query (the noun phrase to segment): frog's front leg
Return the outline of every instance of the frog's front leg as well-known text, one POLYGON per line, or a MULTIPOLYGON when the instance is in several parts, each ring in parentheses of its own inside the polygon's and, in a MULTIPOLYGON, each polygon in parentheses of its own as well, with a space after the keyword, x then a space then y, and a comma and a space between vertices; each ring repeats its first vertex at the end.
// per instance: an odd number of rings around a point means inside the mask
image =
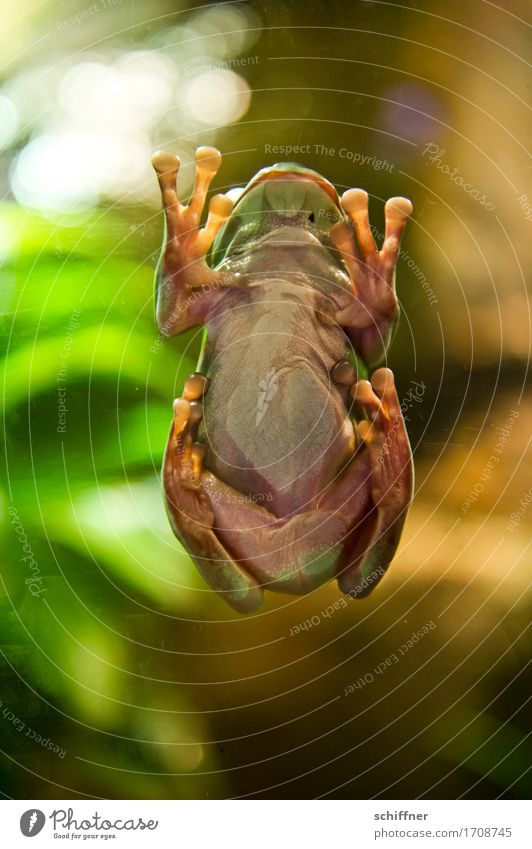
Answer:
POLYGON ((228 275, 213 270, 207 265, 206 256, 216 235, 231 213, 233 202, 225 195, 217 195, 210 200, 207 223, 200 229, 200 221, 210 183, 221 165, 221 154, 214 147, 199 147, 196 152, 196 164, 194 188, 189 204, 184 206, 179 201, 176 189, 176 181, 181 161, 174 153, 158 151, 152 159, 161 190, 165 216, 165 244, 156 275, 156 309, 157 321, 162 333, 168 336, 204 322, 207 307, 211 305, 213 298, 219 295, 222 286, 230 282, 228 275))
POLYGON ((345 221, 334 225, 330 234, 333 243, 342 256, 347 267, 351 283, 351 296, 349 301, 336 315, 337 322, 348 330, 357 351, 369 366, 376 365, 382 360, 390 341, 397 316, 397 300, 395 292, 395 268, 399 254, 401 240, 408 218, 412 211, 412 204, 407 198, 397 197, 388 200, 385 206, 385 235, 382 249, 378 252, 369 222, 367 193, 361 189, 350 189, 341 198, 342 206, 355 228, 345 221))
POLYGON ((186 382, 183 396, 174 402, 174 417, 163 464, 164 485, 168 515, 174 532, 194 558, 197 566, 207 582, 235 609, 243 613, 250 612, 262 603, 263 591, 254 578, 235 562, 220 540, 213 528, 214 518, 210 497, 202 483, 202 461, 205 450, 203 444, 193 441, 202 415, 202 398, 207 386, 207 378, 200 374, 190 375, 186 382))
POLYGON ((408 438, 391 370, 387 368, 380 368, 372 374, 371 381, 362 380, 353 385, 351 393, 358 404, 367 412, 369 419, 358 422, 358 431, 366 446, 369 454, 371 468, 370 477, 372 509, 367 518, 369 534, 357 536, 350 556, 350 563, 338 577, 338 583, 343 592, 353 597, 362 597, 368 594, 380 580, 395 554, 413 492, 413 462, 408 438))

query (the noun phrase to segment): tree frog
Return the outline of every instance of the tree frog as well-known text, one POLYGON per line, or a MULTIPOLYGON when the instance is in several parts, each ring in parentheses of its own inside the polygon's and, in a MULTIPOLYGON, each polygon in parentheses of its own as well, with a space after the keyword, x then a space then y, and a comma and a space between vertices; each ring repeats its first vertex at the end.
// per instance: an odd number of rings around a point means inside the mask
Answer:
POLYGON ((156 275, 156 318, 162 334, 169 336, 202 324, 205 330, 197 371, 186 379, 181 396, 173 402, 173 419, 162 470, 167 511, 175 535, 189 552, 207 583, 234 609, 245 614, 260 606, 265 589, 292 594, 306 594, 334 578, 343 592, 355 599, 367 595, 383 576, 395 553, 412 495, 414 466, 392 371, 378 366, 386 354, 398 316, 394 277, 401 239, 413 205, 406 198, 394 197, 385 204, 385 237, 378 251, 368 219, 368 194, 360 188, 348 189, 340 199, 334 186, 318 173, 295 163, 279 163, 261 170, 244 188, 211 197, 204 225, 201 221, 209 186, 221 163, 221 153, 212 147, 197 148, 194 187, 188 206, 180 203, 175 186, 180 162, 176 154, 159 151, 153 158, 165 211, 165 240, 156 275))

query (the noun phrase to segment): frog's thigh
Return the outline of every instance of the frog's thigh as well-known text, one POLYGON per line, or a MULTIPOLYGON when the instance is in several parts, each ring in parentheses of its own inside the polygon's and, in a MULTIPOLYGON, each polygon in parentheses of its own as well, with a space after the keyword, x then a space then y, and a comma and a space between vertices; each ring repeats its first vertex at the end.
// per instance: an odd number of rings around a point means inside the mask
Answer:
POLYGON ((174 421, 169 438, 163 466, 164 483, 167 511, 175 534, 192 556, 199 570, 209 585, 224 598, 227 603, 239 612, 247 613, 261 605, 263 598, 263 591, 254 578, 241 566, 235 562, 213 530, 213 514, 208 497, 194 475, 194 456, 186 440, 191 408, 186 399, 179 399, 175 407, 174 421))
POLYGON ((303 595, 336 576, 346 541, 353 523, 353 516, 361 513, 360 500, 355 498, 345 510, 333 509, 310 511, 282 519, 276 517, 250 497, 242 495, 209 473, 203 473, 202 485, 209 495, 217 536, 234 556, 245 563, 248 569, 266 589, 303 595))
POLYGON ((256 581, 242 566, 235 562, 231 555, 217 537, 211 525, 206 523, 203 511, 188 499, 183 499, 183 491, 173 473, 170 480, 167 475, 165 486, 168 512, 174 532, 192 556, 198 569, 211 588, 220 594, 227 603, 236 610, 243 613, 250 612, 260 606, 263 600, 263 591, 256 581))
POLYGON ((367 519, 370 529, 369 537, 356 539, 351 552, 349 566, 338 576, 338 583, 342 591, 353 597, 362 597, 369 594, 385 573, 397 549, 413 490, 413 465, 409 442, 391 370, 383 367, 372 374, 371 382, 359 381, 353 388, 352 393, 356 400, 367 411, 370 421, 359 422, 358 427, 366 445, 371 465, 371 496, 373 507, 367 519))

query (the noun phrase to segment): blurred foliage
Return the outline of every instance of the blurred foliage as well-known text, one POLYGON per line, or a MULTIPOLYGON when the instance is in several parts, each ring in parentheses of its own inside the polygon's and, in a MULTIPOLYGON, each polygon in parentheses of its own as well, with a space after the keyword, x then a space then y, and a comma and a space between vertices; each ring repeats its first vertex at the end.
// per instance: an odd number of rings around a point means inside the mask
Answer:
MULTIPOLYGON (((152 282, 163 220, 154 202, 102 202, 89 210, 45 216, 7 200, 0 218, 4 473, 1 492, 0 731, 2 793, 19 798, 112 797, 116 798, 295 797, 521 797, 530 792, 527 751, 528 721, 526 556, 528 515, 511 534, 505 529, 528 485, 526 459, 532 410, 521 401, 528 355, 526 296, 522 280, 531 257, 525 218, 513 191, 522 185, 521 69, 522 29, 508 15, 476 3, 483 33, 472 33, 465 4, 436 2, 417 15, 405 4, 355 3, 348 6, 292 0, 281 4, 250 3, 255 33, 251 51, 258 61, 238 68, 253 92, 250 110, 235 124, 184 131, 184 137, 158 126, 158 143, 181 150, 213 141, 227 154, 214 191, 241 184, 274 158, 265 145, 310 145, 302 163, 320 171, 341 189, 359 184, 370 190, 372 220, 381 229, 383 199, 398 193, 413 197, 416 212, 397 275, 404 319, 389 358, 404 394, 412 378, 426 383, 426 394, 409 412, 408 425, 416 455, 417 493, 398 558, 375 596, 322 616, 340 596, 333 584, 303 599, 271 595, 257 617, 239 618, 209 591, 169 530, 162 503, 159 471, 174 398, 197 360, 199 332, 161 343, 153 319, 152 282), (489 214, 421 154, 433 142, 496 204, 497 214, 489 214), (350 696, 343 691, 389 657, 429 620, 437 625, 413 651, 350 696), (480 480, 511 410, 519 408, 503 456, 467 512, 460 507, 480 480), (20 528, 39 570, 39 596, 31 594, 20 528), (341 148, 386 161, 391 169, 360 164, 339 155, 341 148), (409 259, 430 283, 438 302, 431 306, 409 259), (290 628, 315 615, 321 624, 290 638, 290 628), (60 747, 59 755, 35 742, 29 728, 60 747), (491 38, 511 46, 489 50, 489 64, 481 49, 491 38), (66 392, 64 430, 60 430, 60 390, 66 392)), ((57 25, 84 4, 51 3, 30 10, 23 36, 15 19, 24 4, 13 4, 13 76, 28 63, 21 46, 36 41, 33 61, 54 67, 64 54, 84 56, 108 41, 117 55, 171 43, 190 24, 192 12, 169 1, 142 6, 123 0, 120 6, 59 31, 57 25)), ((208 35, 186 54, 204 62, 215 53, 208 35)), ((5 190, 12 160, 27 137, 5 152, 5 190)))
MULTIPOLYGON (((1 700, 19 716, 28 717, 28 688, 40 728, 67 750, 67 756, 52 764, 51 784, 37 792, 56 796, 59 788, 96 795, 201 796, 223 786, 215 776, 196 782, 179 774, 215 763, 200 745, 205 732, 182 688, 151 677, 142 653, 151 610, 168 611, 169 623, 194 609, 192 588, 202 586, 193 567, 173 539, 164 514, 158 477, 161 455, 169 427, 169 400, 193 365, 193 358, 168 345, 149 351, 159 340, 153 321, 153 262, 138 262, 140 240, 125 217, 101 214, 86 218, 81 225, 61 227, 14 207, 3 207, 3 225, 22 236, 12 259, 4 264, 6 279, 13 282, 4 318, 9 320, 3 362, 7 460, 3 491, 1 639, 7 663, 1 700), (15 514, 7 512, 8 502, 16 512, 37 562, 44 592, 34 599, 24 581, 31 573, 13 529, 15 514), (78 786, 79 758, 101 762, 119 741, 123 745, 116 763, 121 773, 98 775, 88 762, 83 787, 78 786), (156 772, 173 771, 176 778, 145 783, 135 773, 144 769, 156 772), (66 424, 59 422, 58 387, 65 387, 66 424), (49 697, 58 705, 46 710, 49 697), (127 740, 151 741, 140 746, 127 740)), ((15 742, 17 760, 39 763, 45 754, 23 733, 15 742)), ((149 653, 166 657, 161 634, 149 653)), ((2 723, 0 733, 10 741, 9 727, 2 723)))

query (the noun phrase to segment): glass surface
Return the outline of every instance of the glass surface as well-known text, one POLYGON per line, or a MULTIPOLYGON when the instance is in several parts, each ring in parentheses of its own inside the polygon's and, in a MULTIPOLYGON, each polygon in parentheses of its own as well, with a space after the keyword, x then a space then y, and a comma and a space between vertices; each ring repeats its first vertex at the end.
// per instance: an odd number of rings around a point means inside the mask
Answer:
POLYGON ((0 690, 1 792, 19 798, 417 797, 522 798, 531 792, 527 735, 529 583, 531 400, 525 395, 530 336, 526 281, 530 274, 532 196, 525 180, 529 177, 525 2, 416 4, 301 2, 192 5, 125 0, 7 5, 0 36, 5 63, 0 88, 1 210, 0 229, 4 470, 1 486, 0 690), (202 328, 163 341, 153 319, 153 278, 164 229, 158 189, 149 162, 157 147, 176 151, 184 163, 177 183, 184 199, 191 190, 194 147, 215 144, 225 157, 212 189, 219 193, 245 184, 262 168, 287 159, 322 173, 340 192, 359 185, 370 193, 370 217, 381 240, 384 202, 395 194, 411 197, 415 211, 401 249, 397 278, 402 320, 388 357, 406 413, 416 466, 416 494, 397 555, 385 579, 367 600, 346 603, 333 582, 303 598, 268 593, 264 607, 248 618, 232 612, 208 587, 171 533, 162 502, 160 470, 174 400, 198 360, 202 328))

